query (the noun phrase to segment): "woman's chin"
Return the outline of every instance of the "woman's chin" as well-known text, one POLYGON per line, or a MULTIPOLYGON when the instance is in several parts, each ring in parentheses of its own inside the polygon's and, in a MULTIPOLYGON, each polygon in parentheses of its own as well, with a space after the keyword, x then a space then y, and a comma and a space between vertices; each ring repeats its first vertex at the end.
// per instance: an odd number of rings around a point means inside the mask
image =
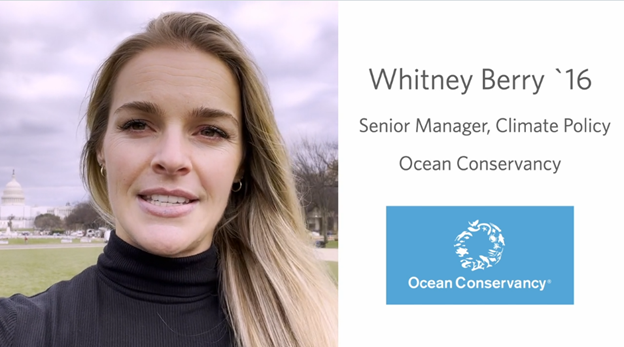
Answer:
MULTIPOLYGON (((129 237, 130 241, 125 241, 146 252, 156 255, 166 257, 183 257, 195 255, 207 250, 212 245, 209 238, 192 237, 193 236, 178 229, 173 227, 153 227, 143 232, 137 232, 129 237)), ((120 235, 121 239, 126 239, 120 235)))

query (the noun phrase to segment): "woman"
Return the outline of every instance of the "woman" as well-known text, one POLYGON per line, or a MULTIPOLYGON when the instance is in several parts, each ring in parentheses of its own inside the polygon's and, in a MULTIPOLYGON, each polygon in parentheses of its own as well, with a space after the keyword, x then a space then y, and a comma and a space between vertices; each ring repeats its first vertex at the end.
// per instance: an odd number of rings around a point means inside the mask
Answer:
POLYGON ((18 295, 0 301, 0 346, 337 346, 337 290, 324 267, 317 261, 307 238, 285 150, 273 116, 271 106, 255 65, 236 36, 214 18, 198 13, 168 13, 152 21, 144 32, 125 40, 104 63, 95 80, 87 112, 87 138, 82 159, 84 180, 100 213, 116 227, 96 266, 31 298, 18 295))

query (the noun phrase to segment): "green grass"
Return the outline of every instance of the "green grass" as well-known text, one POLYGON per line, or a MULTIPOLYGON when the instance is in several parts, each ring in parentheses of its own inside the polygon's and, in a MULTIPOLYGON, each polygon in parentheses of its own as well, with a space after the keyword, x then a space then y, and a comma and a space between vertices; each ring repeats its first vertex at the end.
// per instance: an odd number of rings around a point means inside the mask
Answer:
POLYGON ((5 250, 0 250, 0 270, 2 280, 0 284, 0 297, 6 297, 16 293, 20 293, 28 296, 43 292, 54 283, 71 278, 86 268, 96 263, 98 255, 102 252, 102 248, 97 247, 93 248, 39 249, 5 250))
POLYGON ((338 241, 328 241, 327 245, 326 243, 326 248, 338 248, 338 241))
MULTIPOLYGON (((32 249, 12 250, 0 250, 0 297, 7 297, 19 293, 30 296, 44 291, 53 284, 63 280, 68 280, 88 267, 96 263, 98 255, 102 252, 102 248, 97 247, 93 248, 32 249)), ((334 278, 338 281, 338 262, 326 262, 334 278)))
POLYGON ((338 262, 334 262, 328 261, 329 262, 325 262, 328 264, 330 271, 332 274, 337 284, 338 282, 338 262))

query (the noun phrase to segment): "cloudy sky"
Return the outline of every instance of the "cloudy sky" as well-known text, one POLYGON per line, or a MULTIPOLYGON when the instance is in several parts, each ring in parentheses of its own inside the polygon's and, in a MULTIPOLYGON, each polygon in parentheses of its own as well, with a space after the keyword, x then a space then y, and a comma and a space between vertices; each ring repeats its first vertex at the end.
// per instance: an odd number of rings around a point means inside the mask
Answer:
POLYGON ((142 30, 150 19, 168 11, 201 11, 211 14, 233 29, 251 51, 266 77, 280 128, 287 142, 292 143, 302 136, 310 136, 337 141, 338 85, 338 4, 325 2, 136 2, 85 2, 59 3, 37 2, 0 2, 0 190, 10 179, 13 168, 26 196, 26 205, 54 206, 88 199, 79 176, 79 157, 84 141, 84 113, 89 85, 95 71, 117 44, 126 37, 142 30))

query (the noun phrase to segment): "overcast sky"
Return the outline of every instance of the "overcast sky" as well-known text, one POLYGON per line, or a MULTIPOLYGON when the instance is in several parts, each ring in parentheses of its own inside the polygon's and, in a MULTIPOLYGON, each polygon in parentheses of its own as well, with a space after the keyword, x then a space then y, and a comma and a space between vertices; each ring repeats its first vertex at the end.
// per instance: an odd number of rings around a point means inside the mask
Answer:
POLYGON ((13 168, 25 192, 27 205, 54 206, 88 199, 79 176, 79 157, 84 141, 84 113, 88 88, 94 73, 101 63, 124 38, 142 30, 150 19, 168 11, 200 11, 213 15, 236 32, 254 56, 267 79, 280 130, 289 143, 304 135, 337 141, 338 85, 338 3, 314 2, 95 2, 51 3, 47 2, 0 2, 0 190, 10 179, 13 168))

